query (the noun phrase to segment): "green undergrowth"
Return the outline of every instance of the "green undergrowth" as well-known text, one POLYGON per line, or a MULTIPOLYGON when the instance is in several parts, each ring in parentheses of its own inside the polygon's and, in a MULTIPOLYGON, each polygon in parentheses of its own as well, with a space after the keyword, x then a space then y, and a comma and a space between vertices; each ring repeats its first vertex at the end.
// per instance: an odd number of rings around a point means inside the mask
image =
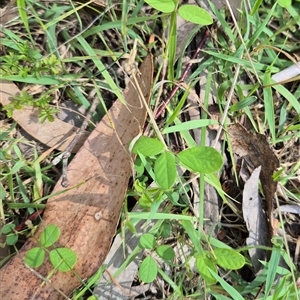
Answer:
MULTIPOLYGON (((279 206, 284 201, 299 205, 300 200, 299 181, 299 143, 300 87, 297 80, 276 83, 271 76, 293 64, 299 49, 300 1, 243 1, 243 12, 235 24, 227 10, 218 10, 211 2, 209 6, 216 18, 210 29, 210 35, 201 52, 205 60, 194 62, 181 90, 173 97, 163 117, 159 118, 153 134, 128 141, 130 150, 136 155, 134 180, 127 193, 119 233, 130 230, 133 234, 137 234, 136 223, 142 220, 151 225, 140 237, 139 242, 116 273, 111 275, 117 277, 140 252, 147 253, 140 262, 138 274, 139 282, 148 283, 164 281, 165 291, 157 291, 157 296, 166 295, 170 299, 300 299, 297 284, 299 271, 285 233, 282 237, 274 236, 269 246, 260 246, 269 251, 269 261, 261 261, 261 271, 255 275, 245 242, 245 229, 240 218, 233 235, 226 227, 231 225, 220 210, 219 220, 212 220, 219 233, 225 232, 225 240, 205 231, 204 207, 206 198, 205 187, 208 183, 215 190, 222 208, 229 208, 234 216, 236 202, 224 187, 224 176, 231 172, 231 180, 238 186, 239 177, 229 135, 219 137, 222 141, 221 150, 217 151, 214 144, 208 145, 206 138, 208 132, 214 126, 225 131, 230 124, 246 120, 250 131, 263 134, 280 161, 280 166, 274 176, 282 193, 275 196, 279 206), (206 70, 206 83, 202 91, 201 115, 198 120, 189 120, 186 111, 190 91, 199 91, 199 79, 206 70), (133 198, 143 210, 131 213, 126 205, 133 198), (193 201, 196 194, 200 200, 196 212, 193 201), (196 141, 193 131, 197 129, 201 140, 196 141), (210 101, 210 92, 214 90, 214 106, 210 101), (217 112, 216 117, 212 112, 212 106, 217 112), (194 180, 198 187, 195 191, 194 180)), ((156 62, 150 107, 157 107, 156 99, 165 97, 180 80, 185 66, 184 61, 190 50, 189 46, 197 33, 202 37, 204 26, 211 23, 210 15, 205 11, 177 5, 177 1, 125 1, 115 4, 111 1, 104 7, 68 2, 63 4, 17 0, 19 15, 4 27, 0 27, 1 34, 0 79, 15 82, 22 91, 4 110, 8 116, 3 117, 3 128, 0 133, 0 194, 1 246, 11 248, 6 256, 1 258, 1 265, 5 264, 26 237, 31 236, 40 220, 40 210, 45 208, 47 199, 57 179, 57 171, 45 157, 34 147, 30 155, 25 155, 16 132, 17 126, 10 121, 14 110, 27 106, 39 108, 41 122, 53 119, 60 106, 55 103, 58 94, 61 102, 69 99, 89 110, 93 97, 98 97, 99 104, 93 116, 95 121, 100 120, 107 110, 110 102, 117 98, 124 103, 123 92, 127 75, 123 72, 122 62, 128 58, 135 40, 139 40, 136 61, 141 63, 149 48, 154 54, 156 62), (187 38, 177 58, 177 15, 199 25, 187 33, 187 38), (159 33, 166 38, 147 44, 150 35, 159 33), (23 87, 38 87, 37 94, 23 87)), ((53 263, 53 271, 73 271, 77 255, 55 245, 60 233, 58 227, 45 227, 36 248, 30 250, 25 261, 32 268, 40 266, 47 255, 53 263)), ((70 299, 93 299, 93 288, 102 275, 105 266, 99 267, 99 271, 91 278, 84 282, 82 288, 75 291, 70 299)), ((285 217, 278 226, 283 230, 289 220, 285 217)))

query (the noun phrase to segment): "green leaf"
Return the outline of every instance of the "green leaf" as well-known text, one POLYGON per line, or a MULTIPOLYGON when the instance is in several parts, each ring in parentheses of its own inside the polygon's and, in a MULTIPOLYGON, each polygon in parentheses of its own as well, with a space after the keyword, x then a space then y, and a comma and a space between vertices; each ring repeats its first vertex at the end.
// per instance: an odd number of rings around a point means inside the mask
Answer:
POLYGON ((280 6, 285 8, 291 6, 292 2, 291 0, 277 0, 277 2, 280 6))
POLYGON ((52 224, 50 224, 45 228, 41 234, 40 239, 41 246, 48 247, 54 244, 58 239, 60 235, 60 230, 56 225, 52 224))
POLYGON ((252 8, 251 15, 253 16, 257 11, 261 5, 263 1, 264 0, 256 0, 252 8))
POLYGON ((1 231, 3 234, 7 234, 11 233, 16 226, 14 225, 16 224, 8 223, 10 224, 5 224, 1 229, 1 231))
POLYGON ((178 157, 182 164, 183 164, 188 168, 195 172, 204 173, 212 173, 220 169, 223 163, 222 157, 218 151, 211 147, 203 146, 199 146, 190 148, 179 153, 178 157))
POLYGON ((217 248, 218 249, 214 249, 214 252, 216 259, 217 264, 222 267, 226 269, 232 270, 236 270, 241 268, 243 267, 245 263, 245 259, 241 254, 234 250, 229 249, 217 248))
POLYGON ((252 96, 248 97, 238 102, 233 104, 230 109, 229 111, 231 112, 235 112, 241 109, 245 108, 249 106, 257 100, 257 97, 255 96, 252 96))
POLYGON ((138 173, 136 174, 143 174, 145 172, 145 168, 140 157, 137 157, 134 163, 134 167, 136 172, 138 173))
POLYGON ((161 231, 161 235, 163 238, 167 238, 170 237, 171 233, 171 224, 169 223, 164 222, 161 227, 160 229, 161 231))
POLYGON ((154 236, 152 234, 146 233, 147 234, 143 234, 140 238, 140 239, 139 243, 142 248, 149 249, 154 249, 156 245, 156 241, 154 236))
POLYGON ((162 258, 167 261, 169 261, 173 260, 175 256, 175 252, 174 252, 173 248, 167 245, 160 245, 156 250, 157 254, 162 258))
POLYGON ((94 48, 89 44, 87 40, 85 40, 81 35, 76 38, 78 42, 82 45, 84 51, 90 56, 94 63, 95 67, 97 67, 101 74, 105 79, 107 83, 112 91, 122 103, 122 104, 127 105, 123 95, 120 91, 120 89, 116 84, 114 80, 111 76, 107 69, 100 59, 98 59, 98 57, 96 53, 94 48))
POLYGON ((281 251, 283 245, 283 241, 281 237, 278 237, 274 236, 271 240, 271 241, 274 245, 274 246, 271 253, 271 257, 268 263, 268 272, 265 281, 265 293, 267 296, 270 292, 272 288, 276 275, 279 266, 281 254, 280 253, 280 249, 281 251))
POLYGON ((198 233, 194 227, 193 223, 189 220, 182 220, 182 225, 192 242, 192 243, 195 248, 196 252, 201 253, 203 252, 200 242, 198 233))
POLYGON ((173 0, 145 0, 146 3, 157 10, 166 13, 170 13, 175 10, 175 5, 173 0))
POLYGON ((203 127, 210 125, 216 125, 220 123, 215 120, 205 119, 201 119, 203 120, 194 120, 188 121, 165 128, 162 132, 163 134, 177 132, 195 129, 203 127))
POLYGON ((26 253, 25 258, 25 263, 29 266, 33 268, 36 268, 40 266, 44 261, 45 255, 45 250, 39 247, 36 247, 31 249, 26 253))
POLYGON ((155 162, 154 168, 155 180, 160 187, 166 190, 167 190, 171 188, 175 182, 176 176, 176 166, 174 156, 169 152, 164 152, 159 156, 155 162))
POLYGON ((235 289, 232 285, 227 283, 223 278, 218 275, 216 271, 211 269, 212 268, 208 268, 209 271, 216 280, 220 283, 223 288, 228 294, 231 298, 229 299, 238 300, 245 300, 245 299, 240 293, 240 292, 235 289))
MULTIPOLYGON (((0 200, 4 200, 4 199, 6 195, 6 191, 2 185, 0 181, 0 200)), ((3 130, 0 134, 0 140, 4 140, 5 137, 8 132, 3 132, 3 130), (2 138, 1 136, 2 134, 2 138)))
POLYGON ((11 174, 15 174, 16 173, 25 165, 25 161, 18 161, 11 169, 9 173, 11 174))
POLYGON ((193 23, 201 25, 209 25, 213 23, 213 20, 210 14, 205 10, 195 5, 181 5, 178 10, 178 14, 184 19, 193 23))
POLYGON ((159 154, 164 148, 164 147, 163 143, 156 139, 143 136, 141 136, 136 142, 133 147, 132 152, 136 154, 139 153, 140 153, 145 156, 153 156, 159 154))
POLYGON ((138 202, 139 204, 142 208, 149 208, 151 207, 153 202, 149 196, 150 195, 144 194, 140 197, 140 198, 138 202))
POLYGON ((54 268, 62 272, 66 272, 71 270, 74 266, 77 260, 77 258, 76 253, 72 250, 68 248, 59 248, 52 250, 49 255, 50 261, 54 268))
POLYGON ((141 264, 139 270, 139 279, 145 283, 149 283, 153 282, 157 275, 157 266, 155 260, 150 256, 149 256, 145 258, 141 264))
POLYGON ((10 234, 6 236, 6 241, 7 245, 10 245, 11 246, 16 244, 18 240, 18 235, 16 234, 10 234))
POLYGON ((198 254, 196 258, 196 266, 201 276, 206 282, 208 284, 215 284, 217 281, 211 273, 209 272, 208 267, 217 272, 217 269, 215 264, 212 259, 211 259, 203 252, 202 254, 198 254))

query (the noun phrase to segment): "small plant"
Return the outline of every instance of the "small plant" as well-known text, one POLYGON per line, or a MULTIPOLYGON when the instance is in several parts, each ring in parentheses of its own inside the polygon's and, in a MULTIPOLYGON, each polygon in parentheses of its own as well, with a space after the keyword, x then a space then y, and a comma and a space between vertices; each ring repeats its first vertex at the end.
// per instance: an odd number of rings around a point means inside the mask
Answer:
MULTIPOLYGON (((212 251, 203 251, 200 247, 196 247, 200 251, 193 255, 196 260, 196 266, 199 273, 206 282, 208 284, 215 284, 217 280, 210 271, 217 273, 217 265, 228 270, 236 270, 242 268, 245 264, 245 258, 235 250, 231 249, 224 244, 224 248, 217 248, 212 251)), ((156 237, 150 233, 146 233, 141 236, 139 244, 141 248, 155 251, 158 256, 162 258, 164 262, 171 265, 175 255, 173 248, 167 245, 163 245, 157 246, 156 237)), ((153 282, 157 275, 159 268, 155 259, 151 256, 147 256, 142 262, 139 269, 139 276, 142 281, 146 283, 153 282)), ((192 223, 186 222, 183 227, 192 227, 192 223)), ((199 241, 195 243, 199 245, 199 241)))
MULTIPOLYGON (((62 73, 62 65, 60 60, 53 54, 44 58, 37 49, 32 49, 28 41, 19 40, 15 42, 17 46, 10 49, 9 53, 0 57, 1 66, 0 71, 0 76, 4 78, 8 78, 12 77, 19 78, 20 81, 26 81, 30 76, 36 80, 40 80, 44 75, 55 76, 62 73)), ((55 120, 53 116, 58 112, 58 109, 51 107, 50 104, 53 98, 51 89, 47 92, 42 94, 38 97, 34 97, 23 90, 19 95, 18 95, 13 98, 10 104, 4 106, 4 110, 6 110, 8 117, 12 117, 14 110, 19 110, 26 106, 37 108, 39 109, 39 114, 42 123, 47 119, 51 121, 55 120)))
POLYGON ((181 152, 176 155, 169 151, 165 150, 163 143, 156 139, 143 136, 138 139, 132 148, 132 152, 141 156, 148 157, 154 166, 153 170, 148 170, 153 177, 153 179, 162 190, 166 191, 171 189, 175 182, 177 175, 176 165, 180 164, 192 171, 198 173, 208 174, 216 171, 222 167, 222 158, 218 151, 211 147, 201 146, 192 147, 181 152))
MULTIPOLYGON (((16 226, 14 224, 8 223, 10 224, 5 224, 1 229, 0 233, 6 235, 6 239, 5 243, 10 246, 14 245, 16 244, 18 240, 18 236, 16 232, 14 230, 16 226)), ((0 243, 0 247, 3 246, 4 248, 5 244, 1 245, 0 243)))
POLYGON ((213 20, 210 14, 205 10, 195 5, 190 5, 188 4, 182 5, 177 9, 178 1, 170 0, 156 1, 158 0, 146 0, 145 2, 157 10, 166 13, 171 13, 177 10, 178 14, 184 19, 190 22, 201 25, 209 25, 213 23, 213 20))
MULTIPOLYGON (((41 266, 44 261, 46 252, 45 248, 47 248, 54 245, 54 244, 58 239, 60 235, 60 229, 56 226, 50 223, 42 232, 40 238, 40 247, 36 247, 31 249, 26 253, 25 260, 26 264, 31 267, 34 268, 41 266)), ((77 260, 77 257, 73 250, 63 247, 61 248, 55 248, 49 252, 49 259, 55 270, 59 271, 64 272, 70 271, 74 266, 77 260)))
MULTIPOLYGON (((133 145, 132 152, 138 154, 142 160, 147 171, 158 186, 147 188, 145 182, 136 180, 135 185, 135 189, 140 195, 139 203, 143 207, 148 207, 155 208, 162 201, 167 198, 165 194, 169 194, 173 187, 176 181, 177 176, 177 165, 181 165, 196 173, 200 173, 207 174, 212 173, 220 169, 223 163, 222 158, 218 151, 210 147, 202 146, 191 147, 176 154, 166 150, 162 142, 156 139, 142 136, 133 145)), ((197 238, 198 234, 191 222, 182 220, 182 225, 192 241, 195 248, 194 258, 196 259, 196 265, 199 272, 204 279, 208 284, 215 284, 218 280, 210 273, 210 269, 217 274, 217 265, 229 270, 233 270, 240 269, 245 263, 244 257, 236 251, 223 245, 224 248, 216 248, 212 251, 207 251, 203 250, 197 238)), ((171 263, 175 256, 174 250, 170 247, 166 245, 157 246, 156 239, 154 235, 147 233, 140 238, 140 247, 144 249, 148 249, 153 251, 167 263, 171 263)), ((159 268, 155 260, 152 256, 147 256, 140 265, 139 272, 139 276, 142 281, 147 283, 151 282, 156 278, 159 268)), ((140 173, 145 170, 138 168, 140 173)))

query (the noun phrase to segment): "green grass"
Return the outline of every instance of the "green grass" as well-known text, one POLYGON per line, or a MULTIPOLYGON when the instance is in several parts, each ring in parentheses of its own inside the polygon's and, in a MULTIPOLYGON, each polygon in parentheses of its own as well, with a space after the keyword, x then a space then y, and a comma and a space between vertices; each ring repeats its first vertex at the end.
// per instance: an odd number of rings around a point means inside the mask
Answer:
MULTIPOLYGON (((245 11, 235 25, 228 13, 211 6, 220 26, 210 27, 210 36, 202 52, 206 60, 194 64, 184 83, 169 104, 163 117, 156 121, 153 138, 163 137, 163 146, 149 155, 134 145, 137 155, 135 181, 128 189, 127 198, 134 196, 144 211, 130 212, 125 201, 119 232, 134 231, 137 221, 152 222, 153 226, 142 235, 140 242, 114 275, 118 275, 142 250, 147 249, 148 256, 140 263, 139 275, 142 282, 153 282, 157 277, 164 281, 166 289, 163 293, 170 299, 205 299, 210 295, 217 299, 300 299, 296 282, 299 276, 299 270, 293 258, 293 248, 287 241, 291 234, 287 231, 288 223, 298 223, 286 214, 279 214, 279 226, 283 233, 281 237, 273 238, 269 248, 270 260, 264 263, 260 273, 247 278, 239 268, 253 270, 245 241, 247 234, 238 204, 225 187, 225 175, 238 188, 239 173, 229 136, 221 134, 230 124, 247 119, 248 130, 263 134, 280 161, 280 167, 274 176, 281 191, 276 194, 277 206, 290 203, 299 205, 300 197, 299 183, 300 91, 299 81, 273 85, 272 75, 289 66, 299 53, 300 2, 296 1, 285 9, 273 0, 261 1, 250 0, 244 3, 245 11), (207 146, 206 136, 210 126, 215 124, 222 144, 220 156, 228 158, 222 169, 217 168, 207 174, 197 172, 197 168, 180 162, 180 152, 198 145, 192 130, 199 129, 200 146, 207 146), (205 187, 209 183, 216 191, 220 204, 219 219, 214 221, 219 233, 226 235, 222 238, 204 232, 206 222, 204 212, 206 202, 205 187), (207 72, 205 85, 201 93, 201 120, 189 120, 186 110, 190 90, 199 92, 199 80, 203 71, 207 72), (210 91, 214 90, 214 107, 218 112, 216 120, 211 112, 210 91), (219 249, 226 249, 225 265, 219 249), (194 207, 195 195, 198 195, 199 207, 194 207), (242 256, 241 265, 237 263, 242 256)), ((56 4, 18 0, 19 17, 4 27, 1 27, 0 79, 16 82, 19 87, 43 87, 36 96, 24 91, 7 108, 9 118, 15 109, 30 106, 39 107, 41 120, 52 119, 58 108, 51 102, 57 93, 61 101, 70 99, 88 109, 91 104, 89 94, 94 90, 99 98, 99 104, 94 116, 95 121, 100 119, 116 97, 125 104, 123 93, 125 88, 121 62, 128 57, 136 38, 145 46, 138 48, 136 61, 141 62, 146 55, 146 47, 155 53, 155 72, 150 109, 158 108, 160 99, 166 99, 185 69, 184 58, 192 51, 188 47, 195 36, 202 37, 198 27, 188 35, 175 65, 177 36, 176 11, 161 14, 155 10, 141 10, 144 1, 125 1, 117 5, 111 3, 105 7, 94 7, 84 10, 89 4, 66 3, 56 4), (154 33, 160 32, 159 38, 149 45, 148 38, 154 33)), ((0 217, 5 243, 13 250, 21 245, 22 236, 29 235, 38 222, 32 219, 33 228, 25 227, 18 231, 13 230, 26 218, 45 206, 47 198, 58 178, 57 171, 50 163, 52 156, 46 159, 35 149, 26 157, 19 146, 20 139, 16 135, 17 125, 2 114, 3 128, 0 133, 0 217)), ((87 299, 93 292, 93 287, 102 275, 103 267, 99 266, 99 271, 72 295, 71 299, 87 299)), ((10 258, 8 254, 0 262, 1 266, 10 258)), ((151 150, 148 143, 145 150, 151 150)))

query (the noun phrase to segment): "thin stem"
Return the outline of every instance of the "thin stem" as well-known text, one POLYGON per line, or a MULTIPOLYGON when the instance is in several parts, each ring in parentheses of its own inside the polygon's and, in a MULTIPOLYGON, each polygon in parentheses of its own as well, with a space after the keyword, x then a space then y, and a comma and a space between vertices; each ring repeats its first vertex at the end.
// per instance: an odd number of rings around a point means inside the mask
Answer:
MULTIPOLYGON (((161 115, 165 108, 169 103, 174 96, 175 94, 178 90, 180 86, 181 85, 176 85, 171 92, 169 96, 163 103, 158 110, 158 111, 156 114, 155 119, 156 119, 161 115)), ((198 45, 196 50, 191 60, 192 60, 196 59, 199 53, 203 47, 209 35, 209 31, 207 28, 201 40, 198 45)), ((186 78, 192 66, 192 63, 189 63, 186 67, 182 75, 179 80, 179 83, 184 81, 186 78)))

